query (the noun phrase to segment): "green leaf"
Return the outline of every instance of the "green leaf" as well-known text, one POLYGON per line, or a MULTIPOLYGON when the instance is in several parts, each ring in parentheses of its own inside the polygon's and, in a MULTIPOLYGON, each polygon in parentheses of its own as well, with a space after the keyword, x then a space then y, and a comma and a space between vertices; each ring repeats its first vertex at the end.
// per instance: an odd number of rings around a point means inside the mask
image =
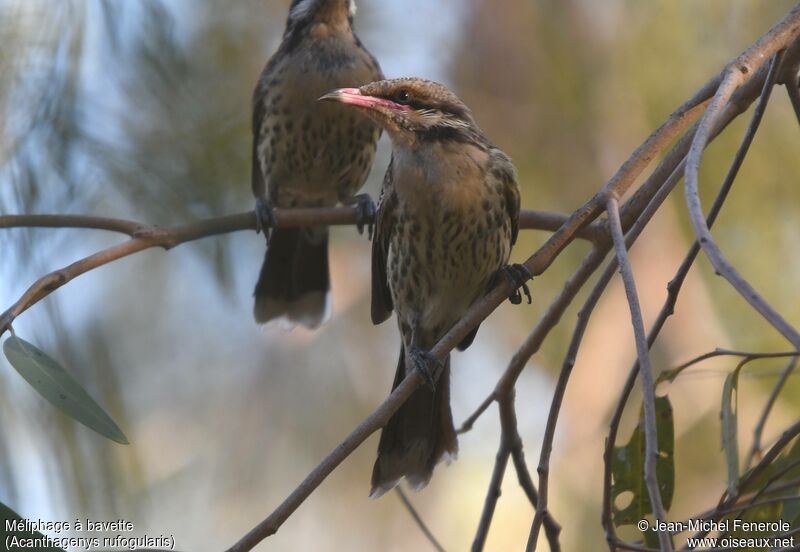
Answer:
POLYGON ((0 547, 5 548, 7 544, 12 544, 12 548, 34 552, 65 552, 64 549, 54 546, 32 546, 41 542, 45 542, 46 537, 42 533, 35 531, 27 531, 22 529, 25 520, 6 505, 0 502, 0 547), (16 539, 17 545, 13 545, 15 541, 9 539, 16 539))
POLYGON ((122 444, 130 443, 118 426, 69 373, 53 359, 33 345, 15 336, 5 341, 3 350, 10 363, 29 384, 46 399, 69 416, 105 437, 122 444))
POLYGON ((721 419, 721 435, 722 447, 725 453, 727 472, 728 493, 734 496, 738 484, 739 474, 738 440, 737 433, 738 387, 738 379, 740 371, 744 364, 740 363, 726 378, 723 389, 720 415, 721 419))
MULTIPOLYGON (((645 442, 643 412, 640 412, 640 420, 627 445, 614 448, 612 466, 613 481, 612 488, 612 502, 624 493, 632 493, 632 501, 623 508, 614 507, 614 521, 616 526, 633 524, 642 519, 648 514, 653 513, 644 479, 645 442)), ((670 508, 674 492, 674 429, 672 408, 667 396, 657 397, 655 402, 658 439, 658 457, 656 461, 656 472, 662 499, 665 509, 670 508)))

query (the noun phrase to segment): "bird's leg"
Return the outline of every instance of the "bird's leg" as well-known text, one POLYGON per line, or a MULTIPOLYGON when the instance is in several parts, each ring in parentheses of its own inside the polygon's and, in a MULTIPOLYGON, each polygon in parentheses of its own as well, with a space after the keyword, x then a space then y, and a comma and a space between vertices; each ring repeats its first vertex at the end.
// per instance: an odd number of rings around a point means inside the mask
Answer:
POLYGON ((373 235, 374 223, 377 211, 375 203, 367 193, 364 193, 349 197, 340 198, 341 204, 349 206, 355 206, 356 210, 356 227, 359 233, 362 234, 366 225, 368 232, 368 239, 372 239, 373 235))
POLYGON ((431 391, 435 391, 435 382, 433 376, 433 371, 430 369, 432 364, 440 368, 444 367, 444 362, 433 355, 429 352, 420 348, 416 345, 417 341, 416 336, 416 330, 412 330, 412 335, 411 346, 408 354, 416 370, 418 370, 423 377, 427 386, 431 391))
POLYGON ((262 196, 259 196, 256 201, 255 211, 256 219, 256 233, 263 231, 267 242, 269 242, 271 235, 271 231, 277 224, 277 220, 272 201, 262 196))
POLYGON ((527 298, 528 305, 532 303, 532 298, 530 290, 526 282, 531 280, 532 276, 529 270, 523 264, 510 264, 501 269, 499 273, 513 284, 516 290, 509 296, 510 302, 515 305, 522 304, 522 295, 520 291, 520 287, 527 298))

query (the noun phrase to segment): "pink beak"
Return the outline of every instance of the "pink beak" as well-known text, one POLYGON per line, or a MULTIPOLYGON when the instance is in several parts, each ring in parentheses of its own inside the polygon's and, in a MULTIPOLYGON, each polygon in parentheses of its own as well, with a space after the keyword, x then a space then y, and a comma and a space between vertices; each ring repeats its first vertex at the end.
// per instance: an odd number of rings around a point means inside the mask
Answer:
POLYGON ((408 106, 399 104, 386 99, 362 94, 360 90, 356 88, 342 88, 327 93, 319 98, 318 101, 335 101, 346 104, 374 110, 378 107, 383 107, 395 110, 408 111, 412 109, 408 106))

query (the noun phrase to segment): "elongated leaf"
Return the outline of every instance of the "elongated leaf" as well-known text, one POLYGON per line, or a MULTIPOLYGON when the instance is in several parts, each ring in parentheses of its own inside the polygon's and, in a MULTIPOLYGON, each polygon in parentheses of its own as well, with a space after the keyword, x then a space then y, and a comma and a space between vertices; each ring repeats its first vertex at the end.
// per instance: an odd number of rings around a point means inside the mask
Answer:
POLYGON ((4 352, 10 363, 29 384, 46 399, 69 416, 105 437, 122 444, 130 443, 118 426, 69 373, 53 359, 33 345, 17 337, 12 337, 4 342, 4 352))
POLYGON ((722 447, 725 454, 727 470, 727 486, 729 494, 735 494, 739 476, 738 438, 737 434, 738 386, 738 379, 741 368, 745 364, 741 363, 726 378, 723 389, 720 415, 721 419, 721 435, 722 447))
MULTIPOLYGON (((628 444, 614 449, 612 464, 613 481, 612 488, 612 501, 624 493, 631 492, 633 498, 625 508, 614 507, 614 521, 616 526, 632 524, 644 518, 647 514, 653 513, 644 479, 645 442, 643 412, 641 412, 639 422, 628 444)), ((656 472, 662 499, 665 509, 670 508, 674 492, 674 425, 671 405, 667 396, 657 397, 655 402, 658 439, 658 457, 656 463, 656 472)))
POLYGON ((64 549, 54 546, 48 546, 46 538, 41 532, 25 530, 25 520, 10 508, 0 501, 0 547, 5 550, 7 546, 12 550, 24 550, 32 552, 65 552, 64 549), (33 546, 40 543, 46 544, 39 546, 33 546))

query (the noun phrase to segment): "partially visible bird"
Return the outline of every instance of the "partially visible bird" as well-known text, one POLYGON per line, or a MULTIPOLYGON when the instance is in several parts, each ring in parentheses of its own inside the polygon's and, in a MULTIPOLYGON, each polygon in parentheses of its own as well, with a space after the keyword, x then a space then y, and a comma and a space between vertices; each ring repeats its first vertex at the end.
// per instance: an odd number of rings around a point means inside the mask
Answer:
MULTIPOLYGON (((503 274, 520 287, 531 275, 522 265, 506 266, 517 235, 520 200, 515 170, 509 157, 487 140, 463 102, 443 85, 416 78, 378 81, 358 88, 339 89, 322 97, 355 107, 387 130, 393 145, 392 161, 386 174, 378 209, 372 257, 372 320, 378 325, 396 311, 402 342, 393 389, 413 370, 420 370, 429 383, 417 389, 392 417, 382 432, 372 478, 372 496, 379 496, 396 485, 403 476, 415 489, 427 484, 438 461, 457 453, 457 442, 449 402, 450 356, 442 362, 438 381, 433 381, 435 361, 428 352, 479 298, 491 288, 503 274)), ((476 327, 459 345, 460 351, 470 346, 477 331, 476 327)), ((511 301, 522 301, 518 292, 511 301)))
POLYGON ((373 161, 380 132, 378 125, 341 106, 317 103, 317 97, 333 87, 365 83, 383 78, 378 62, 364 47, 353 31, 354 0, 293 0, 281 44, 264 69, 254 92, 252 188, 257 200, 256 216, 268 239, 268 247, 255 290, 254 317, 261 323, 280 318, 312 328, 321 324, 329 314, 328 227, 269 230, 276 220, 272 208, 316 207, 333 206, 339 202, 358 206, 359 230, 374 216, 375 206, 367 194, 355 195, 365 181, 373 161))

